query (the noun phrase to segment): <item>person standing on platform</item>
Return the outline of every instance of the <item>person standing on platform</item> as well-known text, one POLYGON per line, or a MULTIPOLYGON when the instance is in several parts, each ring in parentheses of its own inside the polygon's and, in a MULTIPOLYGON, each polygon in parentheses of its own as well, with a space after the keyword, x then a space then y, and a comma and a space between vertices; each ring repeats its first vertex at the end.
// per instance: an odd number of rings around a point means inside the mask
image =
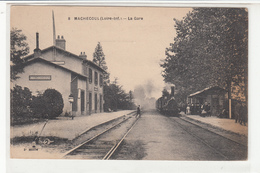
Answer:
POLYGON ((189 115, 191 114, 190 108, 190 104, 189 102, 186 108, 186 114, 189 115))
POLYGON ((240 122, 238 122, 242 125, 246 126, 247 120, 247 108, 246 103, 242 102, 241 105, 239 112, 240 112, 240 122))
POLYGON ((241 103, 239 102, 237 102, 235 106, 234 114, 235 116, 235 123, 240 122, 240 115, 241 103))
POLYGON ((141 114, 140 105, 138 105, 137 110, 136 118, 137 117, 141 117, 141 114))

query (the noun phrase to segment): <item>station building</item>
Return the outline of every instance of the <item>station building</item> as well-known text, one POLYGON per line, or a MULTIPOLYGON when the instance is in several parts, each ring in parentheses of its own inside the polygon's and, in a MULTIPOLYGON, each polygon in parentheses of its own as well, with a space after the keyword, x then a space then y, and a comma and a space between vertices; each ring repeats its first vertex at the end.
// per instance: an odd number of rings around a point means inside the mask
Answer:
POLYGON ((36 48, 34 49, 34 53, 24 58, 25 61, 24 66, 24 73, 19 74, 20 78, 13 82, 13 85, 18 85, 29 88, 34 96, 38 93, 42 93, 49 88, 59 91, 62 95, 64 104, 63 113, 72 112, 74 116, 88 115, 94 113, 103 112, 103 105, 104 101, 103 94, 103 74, 107 72, 92 61, 88 60, 85 52, 81 52, 78 56, 70 52, 66 51, 66 41, 63 36, 58 36, 54 45, 42 50, 39 47, 39 37, 37 32, 36 35, 36 48), (73 96, 73 102, 69 103, 69 95, 73 96))
POLYGON ((202 90, 189 95, 187 101, 188 99, 188 103, 195 105, 200 105, 205 103, 206 102, 210 104, 211 113, 213 116, 217 116, 224 108, 225 106, 224 104, 227 99, 227 91, 222 88, 216 86, 214 87, 209 87, 202 90))

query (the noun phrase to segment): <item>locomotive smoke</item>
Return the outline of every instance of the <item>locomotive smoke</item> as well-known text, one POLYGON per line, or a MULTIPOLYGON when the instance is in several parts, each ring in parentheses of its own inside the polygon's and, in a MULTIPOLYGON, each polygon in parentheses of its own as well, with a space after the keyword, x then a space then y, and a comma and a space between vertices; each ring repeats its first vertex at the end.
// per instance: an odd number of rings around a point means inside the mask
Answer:
POLYGON ((175 85, 174 84, 166 83, 165 82, 165 87, 162 89, 166 89, 169 93, 170 94, 173 96, 175 96, 175 92, 176 93, 179 92, 175 89, 175 85), (176 92, 176 91, 177 91, 178 92, 176 92))
POLYGON ((145 85, 144 85, 146 93, 148 97, 151 97, 152 92, 156 90, 156 89, 152 81, 150 80, 149 79, 145 85))
POLYGON ((167 91, 171 91, 171 87, 174 86, 175 88, 175 85, 174 84, 166 83, 165 82, 165 87, 162 89, 166 89, 167 91))
POLYGON ((156 99, 153 97, 152 96, 153 92, 156 92, 160 89, 156 87, 155 86, 152 80, 147 80, 143 85, 139 85, 135 87, 133 94, 134 96, 134 100, 136 105, 141 105, 142 109, 155 109, 155 105, 156 99))

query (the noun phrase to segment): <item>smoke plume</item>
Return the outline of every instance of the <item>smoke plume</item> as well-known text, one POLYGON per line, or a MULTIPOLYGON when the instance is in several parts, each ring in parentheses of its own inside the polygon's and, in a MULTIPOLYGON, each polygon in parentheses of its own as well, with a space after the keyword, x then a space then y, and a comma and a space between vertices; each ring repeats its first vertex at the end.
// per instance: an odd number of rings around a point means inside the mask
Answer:
POLYGON ((155 109, 155 105, 156 99, 153 97, 152 96, 153 92, 157 92, 158 90, 158 89, 154 84, 152 80, 147 80, 143 85, 139 85, 135 87, 133 94, 134 96, 134 100, 136 105, 140 105, 142 109, 155 109))

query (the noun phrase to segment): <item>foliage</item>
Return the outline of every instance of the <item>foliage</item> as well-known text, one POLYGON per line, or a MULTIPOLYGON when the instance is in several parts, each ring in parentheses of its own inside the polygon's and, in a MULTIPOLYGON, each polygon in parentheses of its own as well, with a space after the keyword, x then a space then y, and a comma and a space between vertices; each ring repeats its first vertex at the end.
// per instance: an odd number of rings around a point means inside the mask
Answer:
POLYGON ((63 110, 64 105, 63 100, 61 93, 54 89, 46 89, 43 94, 40 94, 40 92, 37 96, 33 96, 32 99, 31 108, 33 112, 35 117, 42 118, 48 118, 52 119, 55 118, 61 114, 63 110))
MULTIPOLYGON (((107 67, 105 59, 105 55, 103 51, 103 49, 99 41, 95 49, 95 52, 93 54, 93 62, 95 63, 106 71, 107 71, 108 67, 107 67)), ((104 83, 109 83, 109 75, 111 74, 107 73, 104 73, 106 74, 103 74, 104 83)))
MULTIPOLYGON (((105 73, 104 75, 103 73, 104 85, 104 110, 107 111, 111 110, 116 111, 119 109, 132 109, 133 105, 134 105, 132 101, 133 97, 130 92, 128 95, 122 88, 122 86, 119 86, 117 83, 117 79, 111 83, 110 82, 109 78, 110 74, 109 73, 105 73)), ((108 68, 105 61, 105 54, 103 53, 103 49, 99 41, 98 43, 93 54, 93 62, 100 66, 102 68, 106 71, 108 68)))
POLYGON ((30 108, 31 100, 32 95, 30 90, 28 88, 24 87, 24 90, 21 86, 15 85, 16 86, 12 89, 11 90, 11 97, 10 95, 11 101, 11 115, 12 121, 16 119, 26 118, 27 117, 31 116, 31 112, 30 108))
POLYGON ((55 118, 61 114, 63 110, 64 105, 63 100, 61 93, 54 89, 48 89, 43 93, 42 97, 44 101, 45 107, 45 114, 51 119, 55 118))
POLYGON ((134 97, 133 96, 133 91, 130 90, 129 93, 129 101, 132 102, 134 97))
POLYGON ((62 112, 64 106, 62 97, 60 93, 54 89, 48 89, 42 94, 38 93, 38 95, 36 96, 32 96, 32 93, 28 88, 24 87, 24 90, 21 86, 15 85, 15 86, 11 91, 11 123, 14 124, 21 124, 31 122, 45 118, 54 118, 60 115, 62 112))
POLYGON ((17 76, 17 74, 23 72, 23 64, 22 66, 23 61, 22 57, 27 55, 29 53, 29 49, 28 45, 26 41, 27 37, 22 33, 22 30, 18 30, 17 28, 12 28, 10 36, 11 44, 10 56, 11 64, 11 76, 10 74, 11 80, 15 80, 20 77, 17 76))
POLYGON ((134 109, 134 103, 132 102, 133 96, 126 93, 125 92, 120 85, 117 84, 116 80, 110 84, 105 84, 104 87, 104 96, 105 94, 104 101, 105 101, 104 106, 105 111, 107 111, 110 109, 114 111, 116 111, 119 109, 134 109))
MULTIPOLYGON (((231 84, 239 85, 242 83, 247 84, 248 39, 248 14, 246 9, 222 8, 195 8, 181 20, 174 19, 177 35, 174 39, 174 43, 170 44, 170 48, 166 48, 166 57, 164 61, 161 65, 164 68, 163 75, 165 82, 174 83, 177 87, 179 93, 175 94, 182 100, 189 94, 207 87, 216 85, 228 89, 230 98, 231 94, 231 84)), ((244 88, 247 94, 247 85, 244 88)))
POLYGON ((32 102, 30 106, 33 112, 34 116, 34 117, 41 118, 48 118, 46 117, 45 117, 46 105, 43 98, 43 95, 39 93, 37 96, 32 96, 32 102))

